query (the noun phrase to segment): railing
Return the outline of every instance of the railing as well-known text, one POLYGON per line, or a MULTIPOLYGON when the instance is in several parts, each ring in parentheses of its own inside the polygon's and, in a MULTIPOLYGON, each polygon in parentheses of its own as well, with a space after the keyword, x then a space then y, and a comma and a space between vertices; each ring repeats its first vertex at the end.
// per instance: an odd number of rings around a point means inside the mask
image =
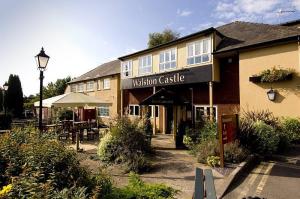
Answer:
POLYGON ((216 199, 216 193, 215 189, 213 176, 212 171, 211 169, 205 169, 205 170, 198 168, 196 168, 195 183, 195 189, 193 199, 216 199))

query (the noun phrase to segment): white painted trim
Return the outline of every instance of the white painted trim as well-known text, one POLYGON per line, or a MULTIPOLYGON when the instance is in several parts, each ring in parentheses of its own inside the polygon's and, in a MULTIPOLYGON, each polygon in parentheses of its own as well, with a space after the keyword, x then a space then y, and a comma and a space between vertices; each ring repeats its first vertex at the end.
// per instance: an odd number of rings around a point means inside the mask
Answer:
POLYGON ((153 73, 153 58, 152 54, 146 54, 148 55, 139 56, 138 59, 138 76, 141 76, 151 74, 153 73), (150 72, 142 73, 141 75, 140 70, 140 62, 141 58, 147 57, 150 56, 151 58, 151 66, 150 64, 151 68, 151 71, 150 72))
MULTIPOLYGON (((196 108, 199 107, 204 107, 206 109, 206 108, 210 108, 210 105, 208 104, 199 104, 201 105, 197 104, 194 104, 194 121, 197 122, 196 119, 196 108)), ((213 108, 217 109, 216 110, 216 114, 215 119, 217 122, 218 116, 218 106, 217 105, 213 105, 213 108)), ((208 110, 204 110, 206 111, 208 110)))

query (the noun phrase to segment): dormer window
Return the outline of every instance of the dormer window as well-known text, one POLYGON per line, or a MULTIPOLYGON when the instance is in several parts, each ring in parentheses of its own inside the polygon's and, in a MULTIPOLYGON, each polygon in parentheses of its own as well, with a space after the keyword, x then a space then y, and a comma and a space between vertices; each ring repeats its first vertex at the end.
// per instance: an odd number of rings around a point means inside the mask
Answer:
POLYGON ((208 62, 211 60, 211 40, 210 38, 206 38, 192 43, 189 43, 187 46, 188 56, 187 61, 187 65, 191 65, 203 63, 208 62))
POLYGON ((147 74, 152 72, 152 55, 149 55, 141 57, 139 59, 139 73, 140 75, 147 74))
POLYGON ((121 69, 123 77, 131 77, 132 75, 132 62, 130 59, 129 61, 125 61, 121 63, 121 69))

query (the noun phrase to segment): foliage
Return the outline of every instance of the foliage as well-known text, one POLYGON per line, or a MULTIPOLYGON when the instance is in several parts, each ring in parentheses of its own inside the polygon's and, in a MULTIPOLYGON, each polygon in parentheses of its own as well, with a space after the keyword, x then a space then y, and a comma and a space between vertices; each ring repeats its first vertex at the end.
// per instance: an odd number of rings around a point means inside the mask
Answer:
POLYGON ((10 192, 12 188, 12 184, 10 184, 8 185, 3 187, 1 191, 0 189, 0 198, 4 197, 5 196, 10 192))
POLYGON ((282 121, 282 127, 283 133, 287 136, 289 141, 292 142, 299 142, 300 140, 300 120, 296 118, 284 118, 282 121))
POLYGON ((22 89, 21 82, 18 75, 12 75, 12 73, 9 77, 8 84, 8 89, 5 93, 5 99, 4 103, 6 104, 8 112, 10 112, 12 113, 14 117, 22 117, 23 111, 23 93, 22 89))
POLYGON ((133 173, 130 173, 129 178, 129 183, 126 187, 122 188, 116 188, 109 194, 104 197, 104 199, 134 199, 132 198, 139 199, 173 199, 178 192, 178 191, 174 189, 163 184, 148 184, 142 181, 139 176, 133 173))
POLYGON ((3 94, 4 90, 3 91, 0 87, 0 112, 5 111, 3 109, 4 105, 3 96, 4 98, 3 94))
POLYGON ((69 75, 68 77, 61 79, 57 79, 55 83, 51 82, 45 87, 43 87, 43 99, 45 99, 60 95, 64 94, 68 82, 71 81, 71 77, 69 75))
POLYGON ((208 156, 207 159, 207 164, 212 167, 220 166, 220 157, 218 156, 208 156))
POLYGON ((146 134, 146 135, 151 137, 153 132, 153 129, 150 118, 151 116, 149 111, 148 113, 146 113, 144 121, 144 126, 143 124, 144 131, 146 134))
POLYGON ((235 142, 225 144, 224 147, 224 156, 225 162, 238 163, 242 162, 247 157, 249 153, 247 149, 246 149, 242 146, 240 144, 238 140, 233 141, 235 142))
POLYGON ((143 125, 140 128, 138 124, 140 121, 131 122, 127 117, 122 117, 116 119, 114 124, 109 133, 106 134, 100 141, 98 149, 98 153, 100 160, 109 163, 120 163, 126 166, 126 170, 133 171, 141 171, 147 168, 148 164, 146 159, 146 155, 151 151, 150 143, 147 138, 143 125))
POLYGON ((169 29, 165 29, 162 33, 157 32, 151 33, 149 34, 148 47, 150 48, 169 42, 175 40, 179 38, 180 34, 176 32, 169 29))
POLYGON ((261 82, 266 82, 270 83, 279 81, 283 81, 287 79, 292 73, 293 75, 293 70, 289 69, 283 69, 274 67, 270 69, 267 69, 261 72, 258 76, 261 76, 261 82))
POLYGON ((207 163, 207 158, 210 156, 218 156, 219 154, 219 147, 218 140, 216 139, 208 139, 204 141, 199 143, 200 144, 194 145, 196 146, 192 149, 194 154, 196 155, 198 162, 203 163, 207 163))
POLYGON ((73 118, 73 111, 71 110, 67 110, 65 109, 61 111, 58 113, 59 117, 58 115, 59 120, 72 120, 73 118))
POLYGON ((0 114, 0 129, 5 129, 3 130, 8 129, 12 128, 11 127, 11 123, 12 121, 10 113, 9 115, 8 113, 5 117, 5 114, 0 114))

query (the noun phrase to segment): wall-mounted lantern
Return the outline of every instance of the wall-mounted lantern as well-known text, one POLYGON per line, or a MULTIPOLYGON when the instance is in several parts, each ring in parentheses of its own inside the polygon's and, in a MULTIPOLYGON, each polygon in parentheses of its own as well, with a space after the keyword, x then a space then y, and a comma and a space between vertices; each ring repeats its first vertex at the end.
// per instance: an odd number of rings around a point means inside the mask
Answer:
POLYGON ((268 98, 270 101, 274 101, 276 98, 276 91, 271 88, 267 93, 268 97, 268 98))

